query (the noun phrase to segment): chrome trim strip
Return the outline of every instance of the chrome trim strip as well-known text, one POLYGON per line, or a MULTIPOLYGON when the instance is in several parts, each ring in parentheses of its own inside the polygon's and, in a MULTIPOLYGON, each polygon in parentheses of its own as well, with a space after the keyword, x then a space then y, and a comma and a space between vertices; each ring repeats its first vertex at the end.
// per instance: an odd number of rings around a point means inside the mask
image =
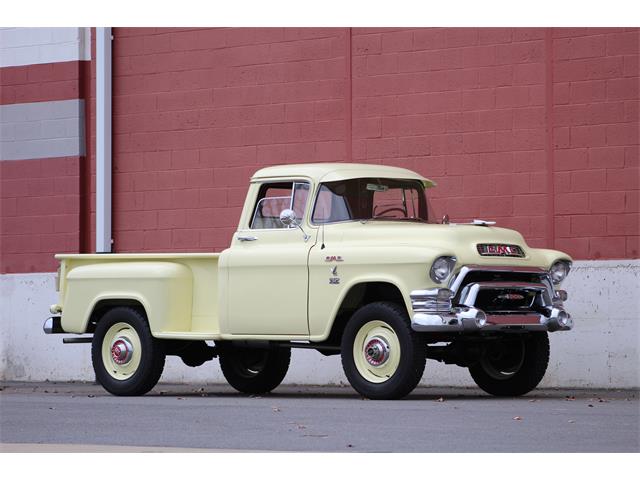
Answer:
MULTIPOLYGON (((510 290, 512 289, 519 290, 535 291, 544 295, 544 293, 548 293, 548 289, 544 284, 538 283, 533 283, 517 282, 513 283, 507 282, 478 282, 476 283, 468 284, 463 290, 459 301, 460 305, 465 305, 471 307, 475 306, 478 294, 482 290, 501 290, 499 289, 510 290)), ((551 306, 550 295, 543 297, 545 307, 546 306, 551 306)))

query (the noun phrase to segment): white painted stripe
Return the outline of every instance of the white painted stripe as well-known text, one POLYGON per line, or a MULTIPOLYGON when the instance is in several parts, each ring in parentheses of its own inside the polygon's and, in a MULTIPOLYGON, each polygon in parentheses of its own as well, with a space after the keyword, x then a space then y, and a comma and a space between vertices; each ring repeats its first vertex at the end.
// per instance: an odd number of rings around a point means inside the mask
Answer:
POLYGON ((75 156, 85 155, 84 127, 84 100, 78 99, 58 101, 26 103, 20 104, 0 105, 0 161, 75 156))
MULTIPOLYGON (((611 260, 607 261, 576 261, 572 272, 563 286, 570 293, 566 308, 574 318, 575 326, 572 331, 550 333, 551 352, 550 365, 540 387, 550 388, 640 388, 639 330, 638 313, 640 306, 640 260, 611 260)), ((44 335, 40 327, 48 315, 49 305, 58 302, 54 287, 54 273, 39 274, 0 274, 0 320, 0 380, 35 381, 66 381, 71 380, 92 381, 94 377, 91 365, 89 347, 63 345, 59 335, 44 335)), ((314 351, 293 349, 291 366, 284 383, 295 384, 344 384, 348 382, 342 371, 339 355, 326 357, 314 351)), ((216 360, 199 368, 186 367, 177 357, 170 356, 167 361, 161 381, 179 383, 202 382, 225 383, 216 360)), ((429 360, 421 384, 428 386, 474 386, 467 369, 429 360)))
POLYGON ((91 59, 91 33, 88 27, 80 28, 0 28, 0 67, 20 66, 34 64, 50 63, 91 59))

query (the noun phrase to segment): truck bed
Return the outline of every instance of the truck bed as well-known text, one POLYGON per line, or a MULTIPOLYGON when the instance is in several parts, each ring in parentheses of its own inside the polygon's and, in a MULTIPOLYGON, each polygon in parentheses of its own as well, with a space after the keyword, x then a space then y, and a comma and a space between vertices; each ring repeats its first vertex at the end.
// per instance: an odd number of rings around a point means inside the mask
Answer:
POLYGON ((218 265, 219 253, 169 253, 127 254, 60 254, 55 256, 61 262, 60 277, 60 304, 62 311, 62 326, 65 331, 75 333, 85 333, 89 327, 92 314, 103 305, 111 301, 125 299, 140 304, 145 310, 153 335, 159 338, 214 339, 220 335, 219 318, 218 265))

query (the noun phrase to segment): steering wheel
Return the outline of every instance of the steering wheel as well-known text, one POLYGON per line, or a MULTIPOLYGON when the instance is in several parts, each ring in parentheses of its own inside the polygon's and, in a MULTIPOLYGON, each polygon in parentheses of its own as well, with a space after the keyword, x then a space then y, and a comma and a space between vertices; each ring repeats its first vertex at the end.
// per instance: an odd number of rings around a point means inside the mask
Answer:
POLYGON ((377 213, 374 210, 374 218, 381 217, 385 214, 393 212, 398 212, 402 213, 407 218, 407 214, 403 208, 397 207, 392 207, 377 213))

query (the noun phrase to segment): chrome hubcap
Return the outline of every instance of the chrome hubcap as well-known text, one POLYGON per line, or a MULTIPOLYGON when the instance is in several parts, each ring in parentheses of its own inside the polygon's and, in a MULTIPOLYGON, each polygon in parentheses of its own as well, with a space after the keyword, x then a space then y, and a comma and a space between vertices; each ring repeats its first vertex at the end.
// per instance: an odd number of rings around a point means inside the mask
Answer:
POLYGON ((131 342, 125 337, 120 337, 115 340, 111 346, 111 355, 114 362, 118 365, 124 365, 128 363, 131 359, 133 355, 133 346, 131 342))
POLYGON ((385 363, 389 357, 389 345, 385 342, 383 338, 376 336, 369 341, 365 346, 364 353, 366 360, 371 366, 379 366, 385 363))

